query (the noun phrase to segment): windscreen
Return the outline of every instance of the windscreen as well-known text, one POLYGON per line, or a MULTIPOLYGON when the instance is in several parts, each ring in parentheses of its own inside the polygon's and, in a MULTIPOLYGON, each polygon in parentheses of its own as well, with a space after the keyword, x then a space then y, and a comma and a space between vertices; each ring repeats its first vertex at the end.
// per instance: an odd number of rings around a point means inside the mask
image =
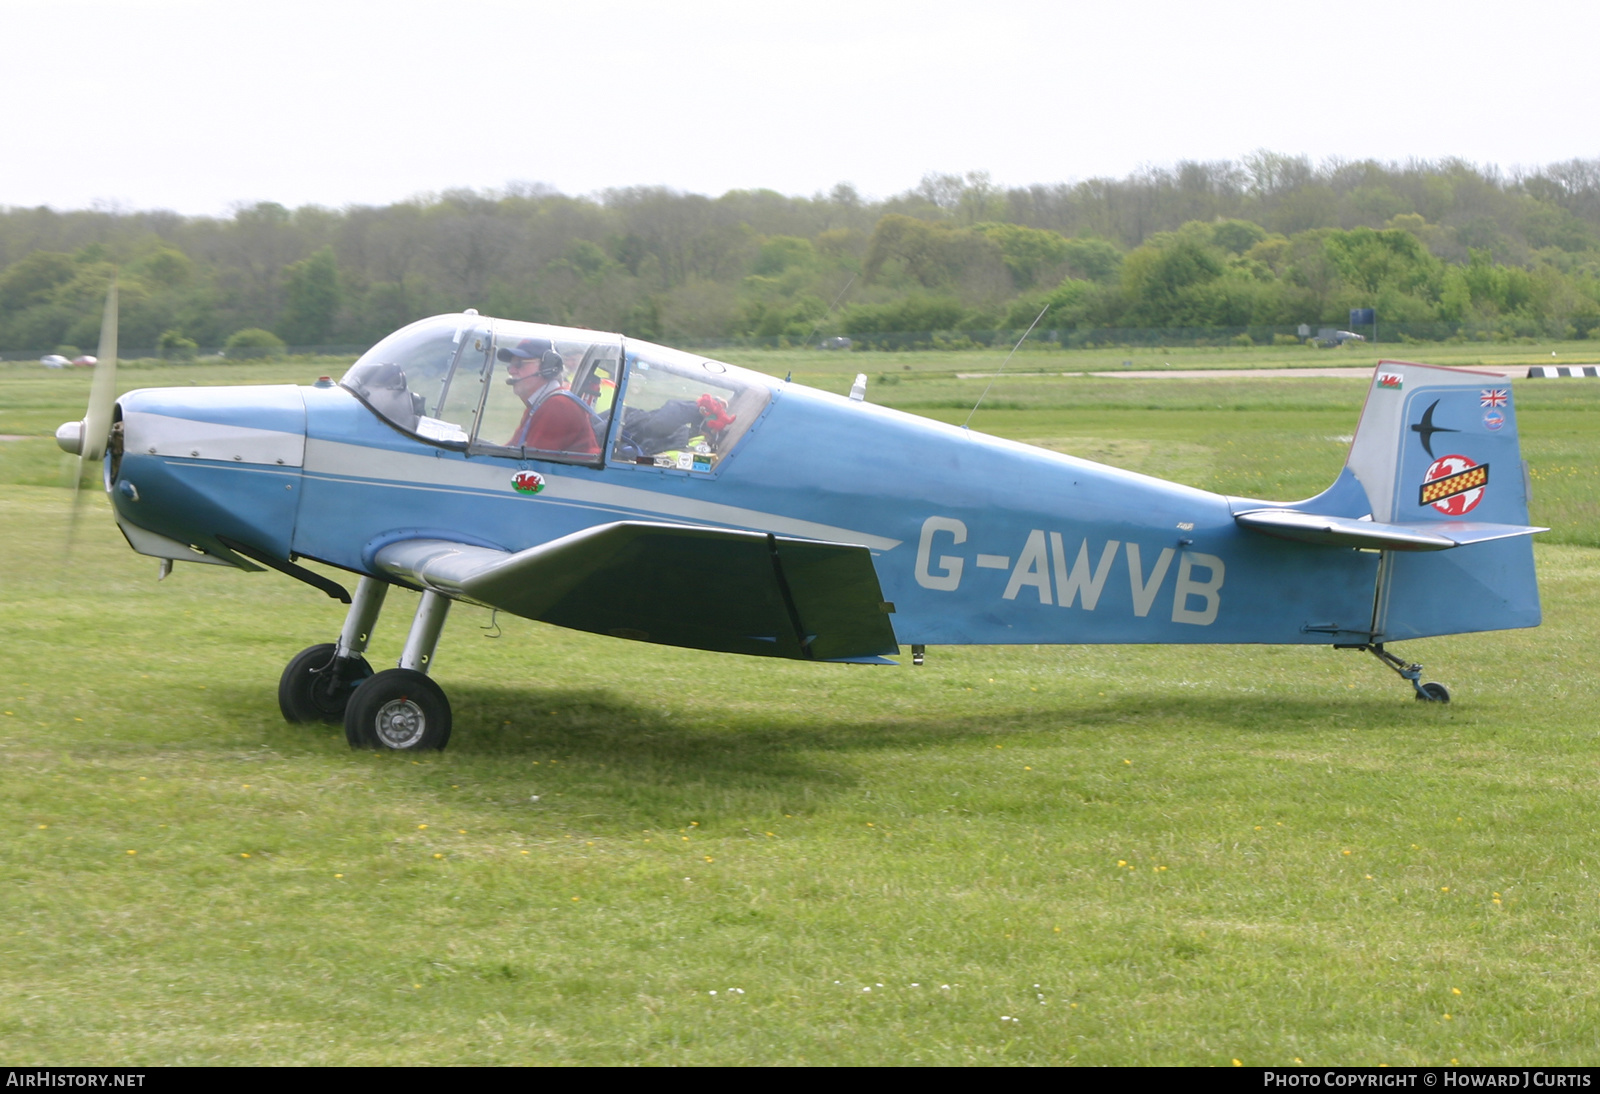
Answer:
POLYGON ((436 442, 466 444, 479 406, 478 375, 488 352, 489 321, 471 313, 433 317, 412 324, 380 341, 355 362, 341 380, 341 385, 356 394, 376 413, 405 431, 436 442), (452 398, 453 378, 458 371, 468 376, 462 387, 470 389, 470 398, 452 398), (453 421, 444 416, 448 405, 453 421))

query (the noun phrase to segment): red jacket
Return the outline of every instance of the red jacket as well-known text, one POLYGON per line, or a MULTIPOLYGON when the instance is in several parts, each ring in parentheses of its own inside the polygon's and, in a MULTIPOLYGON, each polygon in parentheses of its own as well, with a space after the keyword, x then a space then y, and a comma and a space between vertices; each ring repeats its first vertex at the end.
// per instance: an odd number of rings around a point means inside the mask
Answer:
POLYGON ((545 451, 591 455, 600 452, 590 413, 574 396, 564 390, 547 395, 536 409, 525 411, 522 421, 508 444, 513 447, 523 447, 545 451))

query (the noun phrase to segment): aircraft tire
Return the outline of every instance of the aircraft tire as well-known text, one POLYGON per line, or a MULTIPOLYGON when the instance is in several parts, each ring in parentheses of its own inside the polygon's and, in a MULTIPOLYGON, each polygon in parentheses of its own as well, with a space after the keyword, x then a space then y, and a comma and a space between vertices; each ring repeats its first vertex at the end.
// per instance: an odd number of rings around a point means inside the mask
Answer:
POLYGON ((310 646, 291 659, 280 678, 278 701, 285 720, 292 723, 322 722, 340 724, 351 696, 359 684, 374 674, 371 666, 364 658, 358 657, 345 666, 341 684, 337 690, 327 686, 331 678, 323 671, 331 666, 336 646, 332 642, 310 646))
POLYGON ((1450 692, 1445 685, 1432 682, 1421 684, 1420 692, 1415 697, 1420 701, 1424 701, 1446 703, 1450 703, 1450 692))
POLYGON ((419 751, 443 749, 449 741, 452 720, 450 706, 442 688, 421 672, 397 668, 380 672, 363 682, 355 691, 345 712, 344 721, 347 740, 352 748, 385 751, 419 751))

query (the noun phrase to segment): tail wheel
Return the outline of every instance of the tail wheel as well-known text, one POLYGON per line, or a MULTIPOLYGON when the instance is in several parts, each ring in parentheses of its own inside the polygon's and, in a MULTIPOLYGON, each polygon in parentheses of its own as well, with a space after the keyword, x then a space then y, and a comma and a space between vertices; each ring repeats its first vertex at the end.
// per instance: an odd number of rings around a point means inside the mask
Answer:
POLYGON ((1445 685, 1433 682, 1421 684, 1418 688, 1416 698, 1420 701, 1424 701, 1446 703, 1450 703, 1450 692, 1445 685))
POLYGON ((350 699, 356 688, 374 673, 370 665, 363 657, 350 658, 335 664, 336 644, 324 643, 306 648, 289 662, 280 679, 278 698, 282 715, 291 723, 322 721, 335 724, 342 722, 350 699))
POLYGON ((344 721, 347 740, 352 748, 408 752, 443 749, 448 742, 451 730, 451 709, 443 691, 426 675, 409 669, 390 669, 370 677, 356 689, 345 712, 344 721))

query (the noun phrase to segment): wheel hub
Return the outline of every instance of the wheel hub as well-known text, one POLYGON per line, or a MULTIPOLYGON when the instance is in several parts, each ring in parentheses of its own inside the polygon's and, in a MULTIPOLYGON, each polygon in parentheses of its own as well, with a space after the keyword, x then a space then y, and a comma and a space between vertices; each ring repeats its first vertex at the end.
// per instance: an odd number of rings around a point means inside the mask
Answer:
POLYGON ((384 704, 378 711, 375 720, 374 730, 380 742, 389 749, 402 750, 413 747, 421 741, 426 731, 426 716, 421 707, 405 696, 384 704))
POLYGON ((341 715, 348 701, 350 686, 338 676, 332 665, 324 669, 315 671, 309 690, 310 698, 320 712, 330 715, 341 715))

